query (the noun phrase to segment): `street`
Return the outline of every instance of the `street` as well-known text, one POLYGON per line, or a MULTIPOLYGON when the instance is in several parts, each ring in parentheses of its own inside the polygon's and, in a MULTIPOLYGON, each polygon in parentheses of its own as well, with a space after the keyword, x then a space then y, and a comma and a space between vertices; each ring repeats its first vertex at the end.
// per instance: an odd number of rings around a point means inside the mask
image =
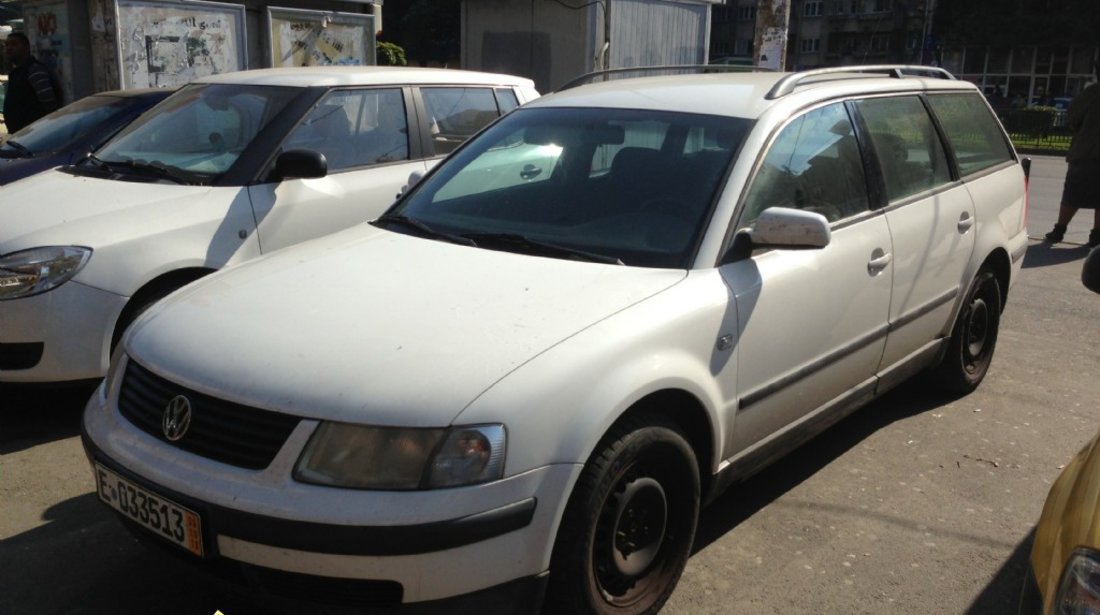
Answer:
MULTIPOLYGON (((989 376, 975 393, 957 400, 926 392, 919 380, 908 383, 850 417, 750 480, 734 486, 703 512, 692 558, 664 613, 971 613, 981 615, 1014 612, 1033 530, 1051 482, 1074 453, 1100 429, 1100 379, 1091 374, 1100 359, 1100 298, 1080 285, 1080 269, 1092 212, 1078 212, 1062 245, 1049 246, 1033 241, 1020 279, 1010 294, 989 376)), ((50 615, 156 613, 171 615, 241 615, 267 612, 268 606, 213 581, 183 562, 138 544, 93 493, 93 478, 76 433, 87 390, 0 390, 0 615, 50 615)), ((1028 233, 1037 241, 1054 223, 1066 167, 1061 157, 1033 156, 1028 233)))

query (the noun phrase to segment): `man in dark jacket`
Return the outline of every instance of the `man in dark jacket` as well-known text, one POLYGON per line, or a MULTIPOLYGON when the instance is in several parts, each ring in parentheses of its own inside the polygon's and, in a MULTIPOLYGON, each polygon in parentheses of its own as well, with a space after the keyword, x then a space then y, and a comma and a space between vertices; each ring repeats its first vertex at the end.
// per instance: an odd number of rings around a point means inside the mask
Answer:
POLYGON ((22 32, 12 32, 5 41, 5 54, 13 67, 8 76, 7 90, 3 108, 5 124, 9 133, 14 133, 39 118, 61 107, 61 94, 47 66, 32 56, 28 38, 22 32))

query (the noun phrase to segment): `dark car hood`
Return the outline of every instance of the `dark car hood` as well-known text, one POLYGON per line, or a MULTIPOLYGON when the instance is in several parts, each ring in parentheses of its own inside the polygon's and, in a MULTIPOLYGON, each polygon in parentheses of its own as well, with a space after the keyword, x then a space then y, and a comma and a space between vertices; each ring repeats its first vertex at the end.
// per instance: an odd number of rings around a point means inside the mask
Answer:
POLYGON ((73 154, 69 152, 50 152, 37 154, 33 157, 17 158, 0 158, 0 186, 5 185, 28 176, 59 166, 71 163, 73 154))

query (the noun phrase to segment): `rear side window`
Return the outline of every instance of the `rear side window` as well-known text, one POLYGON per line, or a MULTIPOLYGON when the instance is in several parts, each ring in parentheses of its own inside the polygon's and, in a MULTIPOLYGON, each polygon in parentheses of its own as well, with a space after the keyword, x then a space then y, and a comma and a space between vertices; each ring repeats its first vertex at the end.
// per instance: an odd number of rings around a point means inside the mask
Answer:
POLYGON ((868 128, 869 136, 881 166, 887 195, 891 202, 949 183, 951 179, 944 148, 928 112, 918 96, 904 96, 900 97, 866 99, 855 103, 868 128))
POLYGON ((975 94, 938 94, 928 96, 928 101, 944 129, 948 141, 955 154, 961 175, 965 176, 1013 160, 1012 153, 1006 141, 1003 131, 985 103, 975 94))
POLYGON ((823 214, 830 223, 869 210, 869 200, 860 152, 851 121, 843 104, 838 103, 811 111, 793 120, 783 128, 769 149, 748 193, 739 227, 751 225, 765 208, 776 206, 801 209, 823 214))
POLYGON ((450 152, 475 133, 494 120, 500 115, 492 88, 454 87, 440 88, 421 88, 422 96, 430 118, 430 128, 435 155, 442 155, 450 152))

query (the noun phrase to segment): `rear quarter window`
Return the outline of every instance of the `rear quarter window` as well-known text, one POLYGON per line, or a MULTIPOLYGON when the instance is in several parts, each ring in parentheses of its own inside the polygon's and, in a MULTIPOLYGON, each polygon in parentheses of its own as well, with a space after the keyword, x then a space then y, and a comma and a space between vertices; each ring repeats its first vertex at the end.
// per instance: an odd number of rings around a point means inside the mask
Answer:
POLYGON ((944 129, 948 141, 955 154, 961 175, 966 176, 1014 159, 1000 125, 978 94, 959 93, 955 94, 935 94, 927 96, 929 103, 944 129))

